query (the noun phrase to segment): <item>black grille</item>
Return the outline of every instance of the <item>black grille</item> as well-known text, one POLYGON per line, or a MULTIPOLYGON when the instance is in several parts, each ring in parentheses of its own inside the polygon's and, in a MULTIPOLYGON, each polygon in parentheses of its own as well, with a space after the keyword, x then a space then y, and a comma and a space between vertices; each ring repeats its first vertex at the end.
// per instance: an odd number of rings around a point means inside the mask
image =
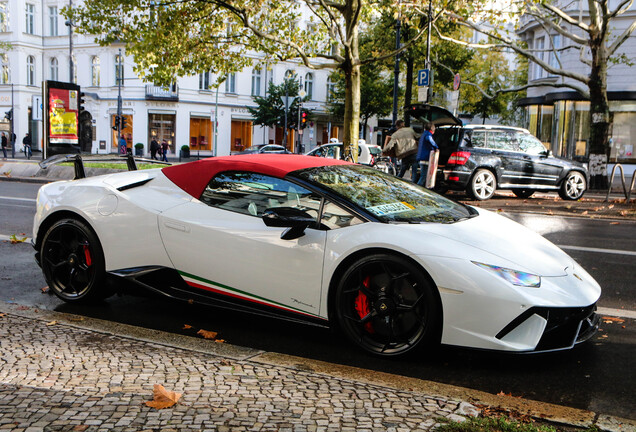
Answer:
POLYGON ((531 316, 535 314, 541 316, 547 320, 546 328, 535 350, 536 351, 547 351, 571 348, 574 345, 589 339, 595 334, 598 329, 599 317, 595 314, 596 308, 596 303, 586 307, 565 308, 549 307, 534 307, 529 309, 519 316, 504 328, 496 337, 500 339, 504 337, 531 316))

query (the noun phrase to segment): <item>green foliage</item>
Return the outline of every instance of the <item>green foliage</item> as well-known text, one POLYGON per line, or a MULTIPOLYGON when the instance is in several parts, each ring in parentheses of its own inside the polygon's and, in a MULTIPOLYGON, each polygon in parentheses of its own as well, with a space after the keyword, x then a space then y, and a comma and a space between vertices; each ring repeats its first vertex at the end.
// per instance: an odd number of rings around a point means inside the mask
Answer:
POLYGON ((143 149, 144 146, 143 143, 136 143, 134 147, 137 149, 143 149))
POLYGON ((461 423, 451 421, 440 426, 436 431, 439 432, 558 432, 558 429, 551 426, 537 425, 530 423, 521 423, 510 420, 504 417, 495 418, 487 417, 485 418, 468 418, 465 422, 461 423))
POLYGON ((296 75, 286 78, 279 86, 270 81, 266 97, 255 96, 253 98, 257 105, 257 108, 246 107, 254 119, 254 124, 272 127, 284 127, 285 123, 285 107, 283 103, 285 96, 293 100, 287 111, 287 125, 288 129, 295 129, 298 123, 299 109, 306 114, 308 119, 310 115, 310 111, 301 107, 300 100, 298 96, 300 89, 300 84, 296 75))

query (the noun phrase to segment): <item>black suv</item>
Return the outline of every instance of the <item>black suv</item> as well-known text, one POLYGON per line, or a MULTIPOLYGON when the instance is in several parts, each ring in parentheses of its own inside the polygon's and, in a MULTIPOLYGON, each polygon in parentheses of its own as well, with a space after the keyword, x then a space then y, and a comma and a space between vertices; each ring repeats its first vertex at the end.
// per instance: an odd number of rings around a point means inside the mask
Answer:
POLYGON ((586 166, 577 162, 555 157, 542 143, 525 129, 502 126, 480 125, 462 125, 461 121, 443 108, 422 104, 417 104, 410 107, 409 112, 412 118, 422 121, 431 120, 436 126, 434 138, 440 149, 437 187, 441 189, 465 190, 473 199, 484 200, 491 198, 497 189, 510 189, 518 197, 527 198, 537 191, 558 191, 563 200, 576 200, 582 197, 586 190, 589 176, 586 166))

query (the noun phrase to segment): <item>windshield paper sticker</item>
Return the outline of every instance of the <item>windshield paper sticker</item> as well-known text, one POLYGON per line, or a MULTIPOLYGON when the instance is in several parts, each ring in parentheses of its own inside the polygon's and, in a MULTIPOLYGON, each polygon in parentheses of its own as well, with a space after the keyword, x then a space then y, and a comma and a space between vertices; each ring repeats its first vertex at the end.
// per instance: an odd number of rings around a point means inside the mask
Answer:
POLYGON ((416 208, 405 202, 394 202, 396 203, 385 204, 368 208, 366 209, 378 216, 382 216, 392 214, 400 213, 410 211, 416 208))

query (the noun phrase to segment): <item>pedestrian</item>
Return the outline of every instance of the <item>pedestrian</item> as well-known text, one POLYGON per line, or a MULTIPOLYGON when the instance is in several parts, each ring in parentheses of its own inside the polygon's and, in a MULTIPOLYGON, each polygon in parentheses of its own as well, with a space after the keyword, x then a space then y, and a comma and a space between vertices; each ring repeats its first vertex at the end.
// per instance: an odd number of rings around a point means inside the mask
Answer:
POLYGON ((169 147, 169 146, 166 140, 164 139, 163 139, 161 144, 162 156, 162 161, 168 162, 167 155, 169 147))
POLYGON ((3 160, 7 160, 7 151, 6 149, 8 144, 8 140, 6 135, 5 132, 2 132, 1 141, 1 145, 3 153, 3 160))
POLYGON ((417 183, 421 186, 425 186, 428 188, 433 188, 435 179, 434 179, 437 166, 437 158, 439 149, 433 138, 433 135, 435 131, 435 125, 431 122, 426 122, 424 126, 424 131, 419 141, 416 159, 420 167, 420 175, 417 183), (431 170, 432 174, 431 178, 428 178, 429 164, 430 160, 434 160, 434 165, 431 170), (430 158, 432 154, 434 158, 430 158))
POLYGON ((160 148, 159 144, 155 138, 153 138, 151 142, 150 147, 151 159, 156 160, 157 160, 157 151, 161 149, 160 148))
POLYGON ((124 137, 122 136, 120 136, 119 141, 119 150, 120 154, 127 154, 127 143, 124 137))
POLYGON ((24 152, 27 159, 30 159, 32 155, 32 148, 31 150, 32 143, 31 138, 29 133, 28 131, 23 139, 24 152))
POLYGON ((403 120, 399 120, 395 123, 398 129, 392 134, 390 139, 384 149, 383 154, 396 157, 401 163, 401 167, 398 176, 403 177, 408 169, 412 168, 411 177, 412 181, 415 182, 417 170, 416 156, 418 149, 418 141, 419 135, 410 127, 405 127, 403 120))

